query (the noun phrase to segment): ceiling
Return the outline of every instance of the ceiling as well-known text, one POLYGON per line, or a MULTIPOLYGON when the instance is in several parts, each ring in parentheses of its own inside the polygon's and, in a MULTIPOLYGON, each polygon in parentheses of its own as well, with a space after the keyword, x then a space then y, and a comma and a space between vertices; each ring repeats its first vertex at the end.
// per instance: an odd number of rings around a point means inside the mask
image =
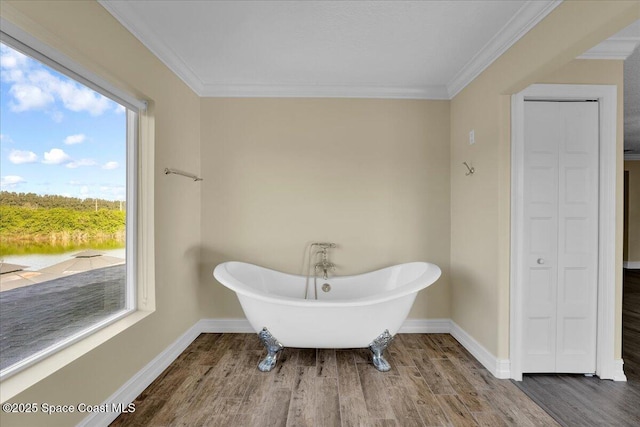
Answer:
POLYGON ((483 69, 467 75, 474 56, 487 64, 555 7, 557 2, 542 1, 326 1, 118 1, 104 0, 100 3, 192 88, 200 96, 346 96, 448 99, 483 69))
MULTIPOLYGON (((98 0, 103 6, 200 96, 259 97, 356 97, 434 99, 451 99, 523 35, 560 4, 560 0, 402 1, 302 1, 98 0)), ((630 149, 640 149, 640 92, 637 101, 625 109, 635 111, 636 117, 625 120, 631 125, 636 122, 639 129, 629 130, 630 149)), ((613 37, 640 42, 640 23, 613 37)), ((627 75, 640 75, 640 53, 630 59, 627 75)), ((604 57, 595 48, 583 57, 604 57)))

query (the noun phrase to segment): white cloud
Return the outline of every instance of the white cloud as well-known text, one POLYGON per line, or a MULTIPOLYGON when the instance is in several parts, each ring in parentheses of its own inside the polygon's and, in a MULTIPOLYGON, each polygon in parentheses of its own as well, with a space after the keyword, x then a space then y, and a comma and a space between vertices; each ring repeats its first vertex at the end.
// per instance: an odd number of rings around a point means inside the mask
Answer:
POLYGON ((3 142, 10 143, 14 143, 14 142, 10 136, 6 134, 0 134, 0 141, 3 142))
POLYGON ((19 176, 13 175, 9 175, 2 177, 0 180, 0 189, 5 190, 13 189, 20 184, 26 182, 25 179, 19 176))
POLYGON ((55 93, 62 101, 65 107, 70 110, 76 112, 86 111, 95 116, 101 115, 104 112, 112 105, 112 101, 90 89, 79 85, 69 80, 63 81, 49 74, 46 81, 50 85, 51 91, 55 93))
POLYGON ((83 143, 86 139, 86 135, 82 134, 73 134, 75 135, 70 135, 65 138, 64 142, 66 145, 70 145, 83 143))
POLYGON ((10 107, 13 112, 20 112, 37 109, 43 109, 54 102, 54 98, 52 94, 44 91, 42 88, 27 84, 13 84, 10 89, 9 92, 13 97, 14 102, 11 103, 10 107))
POLYGON ((64 117, 64 115, 61 111, 57 110, 53 110, 55 111, 49 111, 48 113, 54 122, 59 123, 61 123, 64 117))
MULTIPOLYGON (((51 73, 43 66, 37 62, 6 46, 2 46, 0 53, 0 66, 2 70, 2 80, 11 84, 9 93, 12 97, 10 104, 11 111, 20 112, 31 110, 46 110, 54 107, 56 101, 60 101, 66 109, 76 112, 81 112, 85 111, 94 116, 100 115, 109 109, 113 109, 115 103, 102 95, 66 77, 59 77, 51 73)), ((61 113, 55 110, 51 117, 55 120, 61 120, 61 113)))
POLYGON ((28 57, 21 53, 6 46, 2 46, 0 49, 0 67, 11 70, 25 65, 28 61, 28 57))
POLYGON ((70 158, 62 149, 54 148, 49 151, 44 153, 44 158, 43 163, 48 164, 59 164, 64 163, 70 160, 70 158))
POLYGON ((110 161, 108 162, 102 166, 102 169, 109 170, 117 169, 119 166, 118 162, 114 161, 110 161))
POLYGON ((37 161, 37 156, 34 152, 30 151, 12 150, 9 155, 9 161, 14 164, 32 163, 37 161))
POLYGON ((83 159, 76 161, 72 161, 66 164, 66 167, 72 169, 77 168, 83 166, 94 166, 98 163, 95 160, 91 159, 83 159))
POLYGON ((99 186, 99 197, 110 200, 115 200, 122 201, 126 200, 126 187, 123 185, 115 185, 111 186, 105 185, 99 186))

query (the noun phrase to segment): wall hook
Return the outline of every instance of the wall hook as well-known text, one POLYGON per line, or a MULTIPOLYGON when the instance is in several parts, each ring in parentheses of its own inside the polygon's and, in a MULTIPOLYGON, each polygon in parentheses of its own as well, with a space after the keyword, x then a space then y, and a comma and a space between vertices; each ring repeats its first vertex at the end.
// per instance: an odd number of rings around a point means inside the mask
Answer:
POLYGON ((475 168, 468 165, 466 161, 462 163, 467 167, 468 171, 465 175, 467 176, 471 175, 475 173, 475 168))

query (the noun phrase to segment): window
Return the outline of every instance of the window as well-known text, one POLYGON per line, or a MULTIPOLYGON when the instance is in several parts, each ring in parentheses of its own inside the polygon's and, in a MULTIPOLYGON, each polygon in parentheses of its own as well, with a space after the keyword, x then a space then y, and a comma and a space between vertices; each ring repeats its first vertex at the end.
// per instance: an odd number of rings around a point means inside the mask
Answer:
POLYGON ((84 72, 65 58, 45 46, 37 50, 3 32, 0 50, 0 378, 4 378, 114 322, 136 309, 136 255, 138 114, 145 105, 84 72))

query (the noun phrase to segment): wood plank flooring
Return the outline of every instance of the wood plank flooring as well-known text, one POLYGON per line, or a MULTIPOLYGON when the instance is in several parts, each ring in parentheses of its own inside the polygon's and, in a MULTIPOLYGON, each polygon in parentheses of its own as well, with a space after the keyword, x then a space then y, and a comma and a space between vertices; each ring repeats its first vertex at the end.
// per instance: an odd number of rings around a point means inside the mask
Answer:
POLYGON ((623 351, 624 369, 628 379, 632 379, 634 383, 640 383, 640 270, 625 270, 623 290, 623 351))
POLYGON ((640 426, 640 270, 625 270, 623 294, 623 350, 624 370, 628 381, 624 383, 585 377, 580 375, 547 375, 541 374, 525 375, 523 381, 516 384, 551 415, 563 426, 640 426))
POLYGON ((119 416, 111 425, 120 426, 368 426, 558 426, 552 418, 508 380, 497 380, 454 339, 448 334, 399 334, 387 351, 392 370, 386 373, 377 372, 370 361, 369 351, 365 349, 339 350, 286 349, 281 353, 276 368, 267 374, 257 371, 257 363, 265 353, 255 334, 202 334, 135 400, 136 412, 119 416))

